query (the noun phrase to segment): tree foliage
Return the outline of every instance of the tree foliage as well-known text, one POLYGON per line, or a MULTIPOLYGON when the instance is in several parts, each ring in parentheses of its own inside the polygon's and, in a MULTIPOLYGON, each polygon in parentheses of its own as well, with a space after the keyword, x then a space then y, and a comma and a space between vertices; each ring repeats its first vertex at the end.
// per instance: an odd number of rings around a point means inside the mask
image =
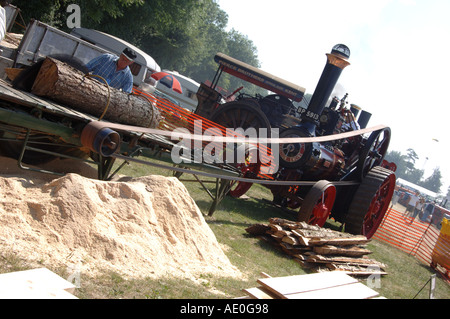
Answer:
MULTIPOLYGON (((66 11, 69 4, 79 4, 81 11, 81 26, 98 30, 114 35, 138 47, 153 57, 162 68, 175 70, 200 82, 212 79, 218 66, 214 61, 214 56, 218 51, 227 54, 256 67, 260 65, 257 55, 257 50, 252 41, 246 36, 235 30, 226 31, 228 16, 219 6, 215 0, 80 0, 45 0, 39 1, 15 0, 13 4, 21 9, 24 20, 28 21, 33 18, 69 32, 66 22, 68 15, 66 11)), ((220 86, 232 91, 241 84, 235 79, 225 76, 220 86)))
POLYGON ((415 163, 419 158, 417 154, 413 149, 409 148, 406 155, 402 154, 397 151, 389 151, 386 155, 385 159, 390 162, 393 162, 397 165, 396 176, 403 179, 437 193, 440 193, 440 189, 442 186, 442 175, 439 167, 436 167, 431 175, 425 179, 423 179, 424 175, 424 170, 415 168, 415 163))

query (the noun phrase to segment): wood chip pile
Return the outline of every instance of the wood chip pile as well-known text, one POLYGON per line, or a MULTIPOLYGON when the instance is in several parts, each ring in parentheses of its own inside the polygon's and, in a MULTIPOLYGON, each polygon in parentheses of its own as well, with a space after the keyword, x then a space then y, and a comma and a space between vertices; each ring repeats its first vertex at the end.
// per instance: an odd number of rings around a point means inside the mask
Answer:
POLYGON ((372 252, 366 248, 366 244, 370 241, 367 237, 360 235, 354 235, 308 224, 304 222, 296 222, 279 218, 269 218, 269 224, 255 224, 245 229, 248 233, 274 243, 286 253, 291 256, 305 268, 309 268, 316 272, 329 271, 345 271, 347 274, 357 276, 368 276, 374 274, 385 275, 386 265, 368 257, 372 252))

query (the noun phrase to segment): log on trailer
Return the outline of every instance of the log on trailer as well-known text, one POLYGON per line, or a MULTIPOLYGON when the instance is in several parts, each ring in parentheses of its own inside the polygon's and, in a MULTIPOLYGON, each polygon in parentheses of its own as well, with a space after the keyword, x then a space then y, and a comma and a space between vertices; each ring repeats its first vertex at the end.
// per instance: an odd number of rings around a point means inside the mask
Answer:
POLYGON ((91 77, 63 62, 53 58, 47 57, 43 62, 35 79, 31 91, 33 94, 51 99, 80 111, 85 112, 109 121, 137 126, 154 128, 158 126, 161 117, 158 109, 149 100, 133 94, 128 94, 114 88, 108 86, 104 83, 91 77))

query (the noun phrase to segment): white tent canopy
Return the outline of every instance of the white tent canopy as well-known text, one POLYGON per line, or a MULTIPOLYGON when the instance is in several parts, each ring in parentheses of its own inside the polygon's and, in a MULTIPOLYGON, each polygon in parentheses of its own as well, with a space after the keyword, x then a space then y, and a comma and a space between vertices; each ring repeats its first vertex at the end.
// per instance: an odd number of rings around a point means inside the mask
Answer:
POLYGON ((398 185, 402 185, 413 189, 418 191, 419 192, 423 195, 427 195, 431 197, 435 198, 439 195, 438 194, 425 188, 400 178, 397 178, 397 183, 398 185))

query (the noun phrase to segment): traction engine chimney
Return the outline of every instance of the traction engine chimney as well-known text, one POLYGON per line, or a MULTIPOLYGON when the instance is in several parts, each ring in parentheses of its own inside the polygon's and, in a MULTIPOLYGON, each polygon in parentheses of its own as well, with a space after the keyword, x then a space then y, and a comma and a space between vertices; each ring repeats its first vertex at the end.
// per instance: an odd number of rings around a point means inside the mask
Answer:
POLYGON ((342 44, 337 44, 332 49, 331 53, 327 54, 327 62, 317 85, 307 109, 307 112, 303 113, 303 119, 309 127, 310 134, 315 136, 315 126, 318 125, 318 120, 327 103, 343 69, 350 64, 347 60, 350 56, 350 51, 348 47, 342 44))

